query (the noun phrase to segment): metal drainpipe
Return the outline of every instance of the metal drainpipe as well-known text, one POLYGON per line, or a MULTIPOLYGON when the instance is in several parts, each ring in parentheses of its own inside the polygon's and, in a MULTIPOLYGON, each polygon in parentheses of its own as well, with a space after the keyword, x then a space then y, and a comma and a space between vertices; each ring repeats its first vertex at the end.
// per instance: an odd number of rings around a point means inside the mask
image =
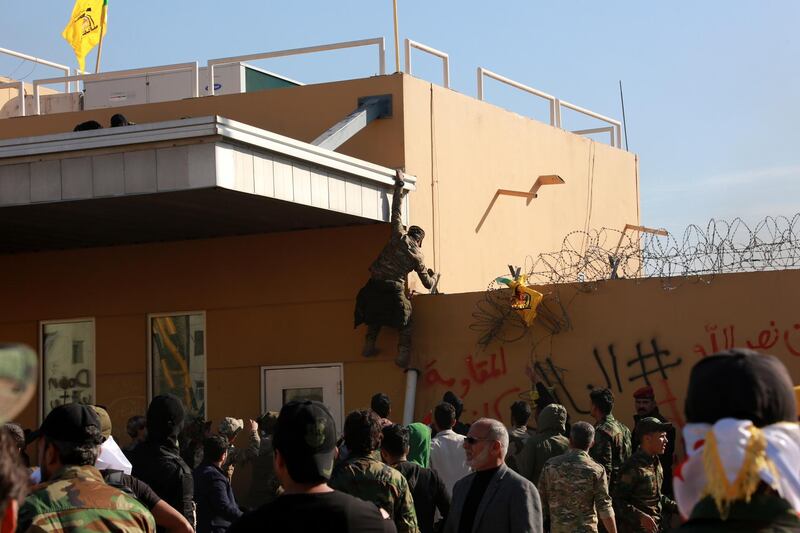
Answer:
POLYGON ((403 425, 408 425, 413 422, 414 418, 415 400, 417 382, 420 371, 416 368, 409 368, 405 370, 406 376, 406 386, 404 406, 403 417, 403 425))

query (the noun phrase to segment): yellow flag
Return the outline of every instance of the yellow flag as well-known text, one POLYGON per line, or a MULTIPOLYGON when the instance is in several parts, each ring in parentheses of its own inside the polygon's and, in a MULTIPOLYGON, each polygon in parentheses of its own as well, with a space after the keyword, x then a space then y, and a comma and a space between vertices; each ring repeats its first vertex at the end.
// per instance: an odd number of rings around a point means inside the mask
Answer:
POLYGON ((85 71, 85 58, 89 51, 101 41, 101 32, 105 35, 107 28, 107 0, 76 0, 70 21, 63 31, 62 36, 74 49, 81 71, 85 71))

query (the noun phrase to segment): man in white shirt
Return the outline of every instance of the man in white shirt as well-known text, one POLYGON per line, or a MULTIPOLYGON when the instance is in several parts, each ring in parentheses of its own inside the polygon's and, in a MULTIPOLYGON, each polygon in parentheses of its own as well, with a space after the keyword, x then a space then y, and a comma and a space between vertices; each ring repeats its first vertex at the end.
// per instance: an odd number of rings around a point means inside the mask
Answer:
POLYGON ((465 436, 455 433, 452 429, 456 421, 456 415, 454 407, 450 403, 442 402, 434 410, 434 423, 437 433, 431 442, 430 467, 436 471, 444 483, 448 493, 451 497, 455 483, 472 472, 467 465, 463 444, 465 436))

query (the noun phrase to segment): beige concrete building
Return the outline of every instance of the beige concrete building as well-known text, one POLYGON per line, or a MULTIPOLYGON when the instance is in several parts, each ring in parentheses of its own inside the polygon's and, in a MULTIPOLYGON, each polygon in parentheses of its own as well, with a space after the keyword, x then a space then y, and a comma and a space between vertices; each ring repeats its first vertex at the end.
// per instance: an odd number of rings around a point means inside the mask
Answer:
MULTIPOLYGON (((400 73, 336 82, 88 109, 68 112, 0 119, 0 277, 5 303, 0 310, 0 340, 26 343, 37 348, 42 358, 41 394, 20 419, 27 426, 35 426, 49 409, 63 401, 94 401, 109 406, 120 441, 127 416, 142 413, 153 394, 174 392, 194 414, 217 420, 224 416, 253 417, 294 397, 321 398, 332 406, 339 421, 348 410, 367 405, 370 395, 381 389, 395 400, 395 419, 402 420, 407 376, 393 364, 396 334, 386 330, 378 343, 383 355, 367 360, 359 355, 364 331, 351 327, 355 295, 368 277, 367 267, 386 242, 394 169, 402 167, 409 176, 405 223, 421 225, 428 232, 423 248, 429 266, 442 273, 440 290, 449 294, 480 291, 510 264, 523 265, 527 256, 557 248, 570 230, 639 224, 638 163, 634 153, 515 114, 491 104, 408 75, 400 73), (390 95, 391 115, 373 120, 332 151, 313 142, 359 107, 359 98, 390 95), (107 126, 112 115, 121 112, 137 126, 73 133, 74 126, 90 119, 107 126), (539 176, 559 176, 563 185, 543 186, 539 176)), ((430 340, 416 339, 426 354, 414 354, 414 366, 424 367, 430 357, 430 340)), ((461 328, 434 334, 463 335, 461 328)), ((411 288, 422 289, 413 274, 411 288)))

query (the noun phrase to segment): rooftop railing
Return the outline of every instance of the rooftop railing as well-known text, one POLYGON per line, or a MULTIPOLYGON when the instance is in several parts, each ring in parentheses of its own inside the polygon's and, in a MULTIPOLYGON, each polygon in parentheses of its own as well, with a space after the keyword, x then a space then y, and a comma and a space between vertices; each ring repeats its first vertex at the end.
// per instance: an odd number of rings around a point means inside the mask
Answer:
POLYGON ((561 112, 563 107, 607 123, 611 125, 606 127, 576 130, 571 133, 583 135, 602 133, 610 133, 610 145, 621 149, 621 136, 622 124, 618 121, 558 98, 542 91, 538 90, 496 73, 482 67, 477 68, 477 92, 479 100, 485 101, 484 80, 487 77, 541 98, 548 101, 550 110, 550 125, 555 127, 562 128, 562 119, 561 112))
MULTIPOLYGON (((383 37, 375 38, 319 45, 307 47, 267 52, 213 59, 208 61, 209 80, 214 80, 214 66, 235 63, 290 56, 350 48, 369 46, 377 46, 378 50, 379 71, 380 75, 386 74, 385 51, 385 41, 383 37)), ((214 83, 209 83, 209 91, 211 96, 215 95, 214 83)))
POLYGON ((412 75, 411 59, 411 49, 414 48, 442 59, 443 71, 443 85, 446 89, 450 87, 449 58, 448 54, 418 42, 405 38, 405 73, 411 75, 412 75))
POLYGON ((24 83, 23 81, 13 81, 9 82, 0 83, 0 89, 9 88, 17 88, 20 103, 19 106, 19 116, 25 116, 26 106, 25 100, 24 83))

